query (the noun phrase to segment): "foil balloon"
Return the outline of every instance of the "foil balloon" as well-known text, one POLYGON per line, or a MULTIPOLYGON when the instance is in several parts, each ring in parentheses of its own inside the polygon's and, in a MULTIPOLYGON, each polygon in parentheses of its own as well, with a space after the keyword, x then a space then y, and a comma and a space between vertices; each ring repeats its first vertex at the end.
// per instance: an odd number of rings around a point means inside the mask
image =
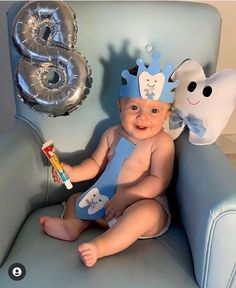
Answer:
POLYGON ((12 28, 12 33, 13 43, 21 55, 16 73, 16 78, 15 80, 18 94, 22 101, 27 104, 33 109, 47 116, 57 117, 58 116, 67 115, 76 109, 89 92, 92 84, 91 70, 85 57, 75 50, 77 31, 77 26, 74 12, 65 2, 59 1, 30 1, 24 5, 15 17, 12 28))

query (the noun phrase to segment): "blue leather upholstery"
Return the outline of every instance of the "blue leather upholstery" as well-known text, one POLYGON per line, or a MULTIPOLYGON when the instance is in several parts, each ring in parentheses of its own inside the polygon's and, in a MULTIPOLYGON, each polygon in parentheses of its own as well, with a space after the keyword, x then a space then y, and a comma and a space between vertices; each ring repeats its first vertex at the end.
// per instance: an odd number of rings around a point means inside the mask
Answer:
POLYGON ((236 222, 236 185, 235 172, 224 156, 215 145, 208 145, 204 147, 189 145, 187 138, 182 137, 176 141, 178 170, 178 179, 176 185, 176 195, 183 225, 189 241, 193 258, 196 277, 200 287, 235 287, 236 283, 235 267, 236 261, 236 229, 234 229, 236 222))
MULTIPOLYGON (((85 158, 96 146, 102 131, 119 120, 115 105, 119 90, 120 72, 125 68, 132 66, 138 55, 145 58, 144 46, 149 43, 162 54, 162 63, 171 62, 178 66, 185 58, 193 58, 201 63, 208 75, 215 71, 218 53, 221 22, 220 16, 214 8, 208 5, 198 3, 161 1, 153 2, 79 2, 73 1, 69 4, 78 14, 78 50, 86 56, 93 71, 94 83, 91 93, 81 106, 68 117, 48 118, 34 112, 26 106, 16 97, 17 117, 11 130, 0 135, 0 148, 3 153, 0 159, 1 176, 0 181, 0 264, 0 286, 4 288, 60 287, 119 287, 130 288, 134 287, 189 288, 195 287, 214 288, 232 288, 236 286, 236 192, 236 173, 216 146, 194 146, 189 143, 184 132, 176 142, 176 159, 173 180, 168 192, 173 220, 170 230, 164 235, 156 239, 140 240, 123 252, 101 260, 91 269, 87 268, 81 263, 76 250, 78 244, 101 233, 101 229, 91 228, 87 231, 75 242, 66 242, 51 238, 44 234, 38 222, 39 216, 44 214, 59 216, 62 210, 61 202, 73 192, 86 189, 88 183, 76 184, 72 192, 65 191, 64 187, 59 187, 52 183, 49 166, 41 152, 41 144, 47 139, 52 138, 62 158, 72 164, 85 158), (17 261, 25 265, 27 274, 23 280, 16 282, 8 277, 8 267, 17 261)), ((9 29, 17 11, 23 4, 16 1, 8 13, 9 29)), ((13 75, 19 58, 20 57, 10 41, 10 47, 13 75)))

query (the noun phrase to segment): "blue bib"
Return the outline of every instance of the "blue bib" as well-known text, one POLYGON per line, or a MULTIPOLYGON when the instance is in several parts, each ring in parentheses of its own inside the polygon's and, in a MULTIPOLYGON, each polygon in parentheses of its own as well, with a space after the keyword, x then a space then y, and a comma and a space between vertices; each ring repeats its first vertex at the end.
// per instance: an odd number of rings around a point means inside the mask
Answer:
POLYGON ((75 213, 77 218, 82 219, 99 219, 104 217, 105 213, 104 204, 114 195, 116 190, 117 180, 124 162, 131 154, 135 148, 135 144, 134 144, 125 138, 121 137, 115 148, 115 153, 113 157, 106 167, 104 171, 94 185, 87 191, 77 198, 76 203, 75 213))

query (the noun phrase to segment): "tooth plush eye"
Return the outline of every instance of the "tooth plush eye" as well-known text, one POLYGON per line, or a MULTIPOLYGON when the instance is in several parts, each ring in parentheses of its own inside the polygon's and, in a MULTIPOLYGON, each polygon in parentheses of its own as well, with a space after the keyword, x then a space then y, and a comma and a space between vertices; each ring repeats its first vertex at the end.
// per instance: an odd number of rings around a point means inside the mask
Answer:
POLYGON ((189 83, 188 88, 187 88, 189 92, 193 92, 196 88, 197 87, 197 83, 193 81, 189 83))
POLYGON ((212 89, 211 86, 206 86, 203 90, 203 94, 205 97, 209 97, 212 93, 212 89))

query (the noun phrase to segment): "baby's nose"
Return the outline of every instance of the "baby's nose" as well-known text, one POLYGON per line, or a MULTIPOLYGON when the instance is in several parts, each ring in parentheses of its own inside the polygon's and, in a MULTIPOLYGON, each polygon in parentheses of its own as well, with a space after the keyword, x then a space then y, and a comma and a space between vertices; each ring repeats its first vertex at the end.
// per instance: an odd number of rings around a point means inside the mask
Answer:
POLYGON ((148 113, 143 109, 141 109, 138 115, 139 118, 147 118, 148 117, 148 113))

